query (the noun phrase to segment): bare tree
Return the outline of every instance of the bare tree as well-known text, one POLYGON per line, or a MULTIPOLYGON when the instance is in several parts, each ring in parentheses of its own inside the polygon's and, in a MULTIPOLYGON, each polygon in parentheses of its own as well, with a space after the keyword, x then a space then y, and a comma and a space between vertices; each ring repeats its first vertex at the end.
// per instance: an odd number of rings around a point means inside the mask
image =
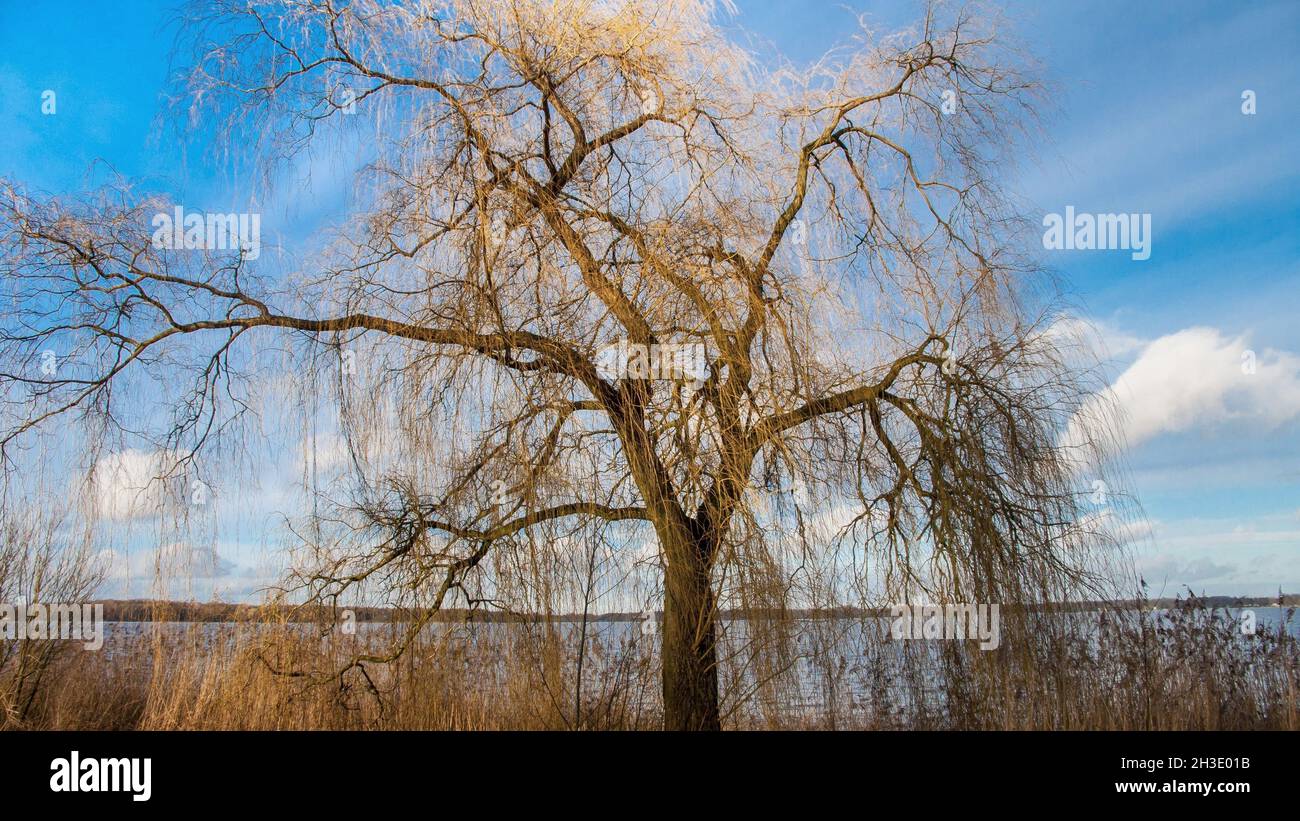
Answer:
POLYGON ((259 334, 289 334, 304 350, 338 354, 335 395, 355 472, 339 515, 320 516, 294 578, 318 601, 365 586, 420 592, 422 623, 451 597, 490 598, 508 576, 544 575, 536 534, 625 548, 652 533, 663 565, 663 705, 669 729, 719 728, 719 609, 739 602, 745 583, 785 564, 769 530, 832 504, 851 504, 852 574, 890 591, 999 603, 1057 594, 1088 576, 1088 526, 1081 524, 1074 458, 1057 447, 1060 430, 1086 394, 1049 328, 1054 292, 1016 251, 1023 221, 997 184, 997 171, 1032 115, 1035 88, 985 10, 928 8, 914 30, 885 38, 868 31, 806 70, 766 67, 730 38, 710 0, 459 0, 410 2, 286 0, 226 6, 185 18, 198 53, 185 87, 196 123, 224 112, 229 143, 278 162, 310 148, 335 124, 353 124, 375 142, 355 217, 325 250, 293 261, 296 276, 271 276, 250 253, 159 248, 150 219, 172 205, 119 187, 79 202, 35 196, 7 183, 0 218, 3 268, 14 302, 3 323, 4 380, 30 393, 6 418, 5 447, 56 414, 81 410, 122 425, 120 381, 136 371, 163 375, 180 392, 164 434, 173 453, 202 453, 243 402, 239 376, 257 363, 240 345, 259 334), (769 488, 802 486, 801 509, 774 513, 754 501, 769 488), (56 377, 39 371, 39 355, 54 348, 68 365, 56 377))
MULTIPOLYGON (((103 580, 104 564, 92 549, 93 533, 75 526, 75 518, 64 501, 47 486, 30 495, 18 493, 6 482, 0 484, 0 604, 44 607, 37 619, 49 623, 47 616, 56 606, 85 601, 103 580)), ((0 728, 27 727, 33 713, 42 694, 57 679, 60 659, 83 650, 56 636, 0 641, 0 728)), ((20 608, 12 617, 22 621, 28 611, 20 608)))

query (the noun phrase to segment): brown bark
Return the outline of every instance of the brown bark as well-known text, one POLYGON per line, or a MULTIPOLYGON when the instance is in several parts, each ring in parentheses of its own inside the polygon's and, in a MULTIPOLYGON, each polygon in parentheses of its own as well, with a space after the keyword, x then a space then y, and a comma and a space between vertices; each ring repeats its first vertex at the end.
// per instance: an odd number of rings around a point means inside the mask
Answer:
POLYGON ((712 556, 707 541, 696 536, 685 536, 665 551, 668 559, 665 575, 665 605, 662 646, 665 729, 696 731, 721 729, 718 690, 716 611, 710 571, 712 556))

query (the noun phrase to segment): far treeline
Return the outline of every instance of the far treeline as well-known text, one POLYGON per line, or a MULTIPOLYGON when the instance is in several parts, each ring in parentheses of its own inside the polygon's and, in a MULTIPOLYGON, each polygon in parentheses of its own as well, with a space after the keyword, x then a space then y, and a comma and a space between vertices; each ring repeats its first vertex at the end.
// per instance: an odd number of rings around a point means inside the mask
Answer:
MULTIPOLYGON (((309 623, 340 620, 344 610, 350 610, 358 622, 401 622, 414 615, 414 611, 397 608, 365 607, 339 607, 335 612, 326 607, 255 605, 231 603, 140 600, 106 600, 98 603, 104 606, 104 620, 112 622, 215 622, 278 621, 309 623)), ((1224 596, 1135 600, 1112 602, 1087 601, 1052 605, 1066 611, 1089 611, 1105 607, 1131 609, 1167 609, 1183 602, 1206 608, 1243 607, 1294 607, 1300 605, 1300 594, 1280 594, 1272 597, 1238 597, 1224 596)), ((532 614, 494 610, 455 608, 433 614, 432 621, 447 623, 472 621, 494 623, 543 622, 582 622, 583 614, 532 614)), ((791 610, 781 615, 798 619, 857 619, 867 617, 888 617, 889 608, 845 607, 791 610)), ((644 615, 635 611, 587 615, 586 620, 597 622, 640 621, 644 615)), ((719 614, 726 620, 758 617, 760 613, 728 610, 719 614)), ((1015 611, 1018 605, 1004 605, 1003 612, 1015 611)), ((1029 609, 1043 609, 1046 605, 1036 605, 1029 609)))

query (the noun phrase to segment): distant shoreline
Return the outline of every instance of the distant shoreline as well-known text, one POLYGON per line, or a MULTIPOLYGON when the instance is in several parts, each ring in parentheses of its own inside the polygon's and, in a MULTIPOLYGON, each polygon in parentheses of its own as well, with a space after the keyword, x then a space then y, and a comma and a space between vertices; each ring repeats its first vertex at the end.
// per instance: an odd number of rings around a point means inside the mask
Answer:
MULTIPOLYGON (((337 614, 349 609, 358 622, 405 622, 418 611, 412 609, 340 606, 334 611, 322 606, 258 605, 212 602, 192 602, 157 600, 98 600, 90 603, 104 605, 104 620, 112 622, 239 622, 274 619, 297 623, 314 623, 337 620, 337 614)), ((611 622, 640 621, 644 616, 639 611, 592 614, 528 614, 480 609, 450 608, 435 613, 430 620, 440 622, 582 622, 611 622)), ((1223 596, 1197 597, 1192 601, 1199 608, 1246 607, 1300 607, 1300 593, 1266 597, 1245 597, 1223 596)), ((846 607, 788 610, 779 615, 795 619, 827 619, 889 616, 889 607, 875 608, 846 607)), ((1162 598, 1149 600, 1085 601, 1061 604, 1062 609, 1073 612, 1095 610, 1108 605, 1129 609, 1169 609, 1180 603, 1186 606, 1188 599, 1162 598)), ((720 614, 723 619, 744 618, 758 613, 727 609, 720 614)), ((1011 610, 1013 606, 1004 604, 1003 611, 1011 610)))

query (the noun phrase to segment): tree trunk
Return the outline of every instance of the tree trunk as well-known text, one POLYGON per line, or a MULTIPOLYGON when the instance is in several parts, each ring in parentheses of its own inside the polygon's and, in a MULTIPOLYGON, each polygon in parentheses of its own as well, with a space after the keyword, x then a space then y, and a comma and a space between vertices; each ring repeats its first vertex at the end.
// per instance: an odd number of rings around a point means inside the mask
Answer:
POLYGON ((720 730, 715 611, 710 569, 711 552, 700 538, 684 538, 665 552, 668 560, 665 575, 665 603, 662 646, 663 690, 665 730, 720 730))

